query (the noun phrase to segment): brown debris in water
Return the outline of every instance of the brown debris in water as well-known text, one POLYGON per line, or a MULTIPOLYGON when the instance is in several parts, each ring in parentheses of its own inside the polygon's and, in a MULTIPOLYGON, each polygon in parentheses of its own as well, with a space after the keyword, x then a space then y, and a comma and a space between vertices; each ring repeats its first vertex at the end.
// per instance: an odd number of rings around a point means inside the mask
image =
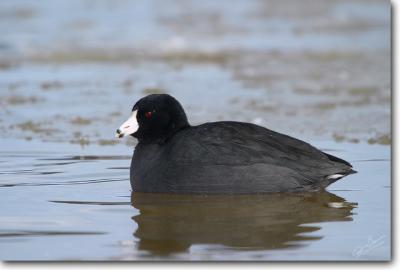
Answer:
POLYGON ((378 137, 368 139, 368 143, 371 144, 378 144, 387 145, 391 145, 391 138, 390 134, 383 134, 385 135, 376 136, 378 137))
POLYGON ((163 94, 168 92, 164 90, 165 89, 154 87, 148 87, 150 88, 146 88, 142 90, 142 93, 146 95, 153 94, 163 94))
POLYGON ((9 96, 4 98, 6 104, 11 105, 19 105, 28 104, 32 104, 44 101, 44 100, 45 99, 34 96, 30 96, 12 95, 14 96, 9 96))
POLYGON ((90 143, 90 141, 88 139, 84 138, 80 138, 78 139, 70 140, 70 143, 74 144, 78 144, 82 146, 89 145, 90 143))
POLYGON ((70 121, 70 123, 74 124, 75 125, 87 125, 91 124, 92 120, 85 118, 79 117, 79 116, 75 118, 70 121))
POLYGON ((98 144, 103 146, 110 145, 115 145, 119 143, 119 141, 118 141, 114 139, 114 140, 101 139, 97 141, 98 144))
POLYGON ((63 86, 62 83, 61 83, 57 81, 47 81, 49 82, 44 82, 40 85, 42 90, 46 91, 59 89, 63 86))
POLYGON ((58 130, 49 128, 44 128, 42 123, 33 122, 30 120, 25 122, 16 125, 16 127, 24 131, 28 131, 34 133, 41 134, 50 135, 56 132, 58 132, 58 130))

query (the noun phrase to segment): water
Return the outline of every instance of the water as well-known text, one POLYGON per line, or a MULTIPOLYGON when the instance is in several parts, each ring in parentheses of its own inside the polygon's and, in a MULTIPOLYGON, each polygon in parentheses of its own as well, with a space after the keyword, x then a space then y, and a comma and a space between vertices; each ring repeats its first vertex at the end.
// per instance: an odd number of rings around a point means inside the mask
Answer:
POLYGON ((151 259, 218 260, 386 260, 390 258, 390 150, 385 146, 342 144, 320 142, 317 146, 326 148, 329 153, 337 154, 353 163, 358 172, 330 186, 327 192, 312 194, 287 194, 219 196, 166 195, 131 193, 128 177, 131 149, 125 146, 88 146, 83 149, 73 145, 8 140, 2 140, 0 167, 0 202, 2 206, 0 213, 0 257, 4 260, 147 260, 151 259), (379 241, 375 246, 370 243, 375 240, 379 241))
POLYGON ((0 1, 0 260, 389 260, 391 251, 391 150, 390 1, 331 0, 314 2, 306 0, 300 5, 293 5, 293 1, 272 0, 264 1, 211 1, 73 1, 0 1), (358 172, 335 183, 324 193, 287 195, 279 194, 248 196, 204 196, 131 194, 128 177, 131 156, 136 142, 130 139, 118 141, 113 137, 116 128, 126 119, 134 102, 145 94, 167 92, 182 102, 191 124, 222 120, 253 122, 307 141, 327 152, 350 161, 358 172))

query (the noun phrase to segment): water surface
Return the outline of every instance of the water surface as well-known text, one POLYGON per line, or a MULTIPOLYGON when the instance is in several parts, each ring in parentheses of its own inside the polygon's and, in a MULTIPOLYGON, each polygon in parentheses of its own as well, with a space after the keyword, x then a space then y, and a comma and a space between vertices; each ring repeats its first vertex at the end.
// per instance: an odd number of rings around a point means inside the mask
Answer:
POLYGON ((206 196, 131 193, 128 179, 131 149, 126 146, 103 146, 91 145, 84 148, 69 144, 30 142, 8 139, 1 142, 0 175, 0 217, 0 259, 5 260, 227 260, 386 260, 390 258, 390 152, 387 146, 323 142, 316 142, 317 146, 352 162, 359 172, 331 185, 327 192, 296 194, 245 195, 231 196, 226 195, 206 196))

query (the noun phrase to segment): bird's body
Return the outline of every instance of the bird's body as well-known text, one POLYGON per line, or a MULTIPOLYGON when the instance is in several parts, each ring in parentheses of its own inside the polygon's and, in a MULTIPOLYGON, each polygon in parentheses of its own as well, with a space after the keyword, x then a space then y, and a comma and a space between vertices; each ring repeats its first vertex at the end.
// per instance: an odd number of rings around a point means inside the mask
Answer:
POLYGON ((180 131, 163 145, 155 144, 138 144, 132 160, 131 175, 131 184, 134 191, 145 192, 202 193, 214 194, 229 193, 239 194, 314 190, 323 188, 339 178, 329 179, 329 176, 337 175, 344 176, 353 171, 347 162, 330 159, 330 155, 324 153, 304 142, 253 124, 234 122, 215 122, 187 128, 180 131))
POLYGON ((196 126, 171 124, 166 126, 168 136, 153 136, 151 140, 140 140, 135 149, 131 166, 130 178, 133 191, 142 192, 209 194, 241 194, 283 192, 310 191, 322 189, 341 178, 354 172, 348 162, 325 153, 307 143, 283 134, 278 133, 254 124, 237 122, 213 122, 196 126), (180 126, 171 132, 170 127, 180 126))

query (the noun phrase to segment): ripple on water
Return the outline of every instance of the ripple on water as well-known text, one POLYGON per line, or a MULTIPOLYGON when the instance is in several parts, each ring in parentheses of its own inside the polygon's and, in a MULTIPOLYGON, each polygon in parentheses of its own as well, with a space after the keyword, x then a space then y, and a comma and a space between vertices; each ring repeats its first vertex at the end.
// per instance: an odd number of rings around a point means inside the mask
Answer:
MULTIPOLYGON (((129 195, 129 175, 130 155, 104 155, 104 146, 97 146, 77 155, 62 153, 38 153, 37 157, 28 151, 8 156, 0 169, 0 187, 10 187, 0 189, 1 217, 4 222, 0 222, 0 257, 7 259, 27 259, 31 258, 52 259, 74 258, 89 259, 152 259, 156 258, 177 259, 224 259, 228 260, 256 258, 260 260, 281 259, 287 260, 304 258, 315 259, 359 259, 352 256, 352 250, 369 239, 364 235, 390 234, 389 212, 390 182, 386 170, 390 164, 388 148, 383 146, 327 142, 318 144, 330 152, 336 151, 343 158, 352 162, 358 172, 332 185, 331 192, 288 194, 201 196, 133 193, 129 195), (40 172, 53 172, 55 167, 60 169, 58 174, 40 174, 40 172), (76 248, 65 248, 71 244, 76 248), (39 254, 37 250, 48 250, 39 254)), ((384 259, 390 246, 387 241, 370 256, 384 259)), ((118 153, 123 150, 113 145, 118 153)))

